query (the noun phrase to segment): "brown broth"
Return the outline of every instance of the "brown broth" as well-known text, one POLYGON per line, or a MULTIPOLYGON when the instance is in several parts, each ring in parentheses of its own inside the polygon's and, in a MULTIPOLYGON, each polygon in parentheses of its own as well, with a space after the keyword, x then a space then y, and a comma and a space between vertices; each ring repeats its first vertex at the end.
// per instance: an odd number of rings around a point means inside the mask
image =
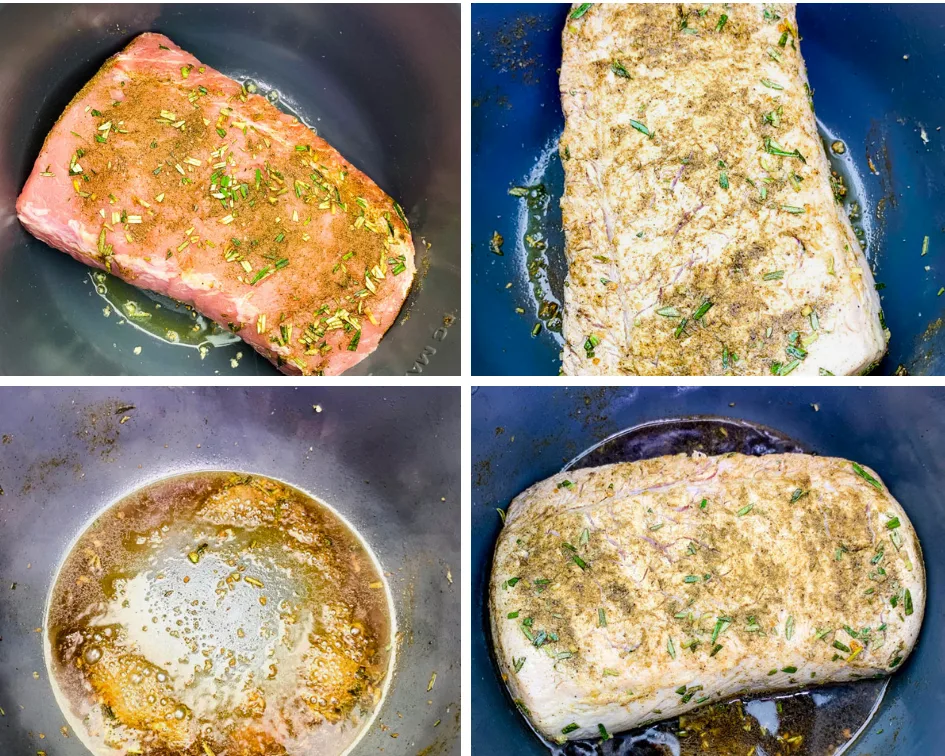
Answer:
POLYGON ((575 741, 562 745, 546 743, 554 756, 837 756, 845 751, 867 725, 881 702, 888 680, 865 680, 812 688, 796 692, 759 695, 706 706, 680 717, 612 736, 609 741, 595 740, 575 741))
POLYGON ((332 510, 295 489, 265 477, 211 471, 172 477, 138 490, 103 512, 78 538, 62 564, 50 597, 46 621, 47 662, 58 700, 73 729, 93 753, 139 753, 143 756, 187 755, 274 756, 315 753, 331 756, 347 752, 370 722, 383 697, 392 666, 394 625, 388 589, 374 558, 355 532, 332 510))

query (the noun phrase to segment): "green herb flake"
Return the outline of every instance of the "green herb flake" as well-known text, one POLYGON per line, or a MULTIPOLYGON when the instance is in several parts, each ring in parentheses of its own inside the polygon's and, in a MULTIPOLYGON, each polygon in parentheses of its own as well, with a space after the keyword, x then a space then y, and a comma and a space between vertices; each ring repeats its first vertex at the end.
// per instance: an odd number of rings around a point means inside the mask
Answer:
POLYGON ((633 119, 629 119, 630 124, 633 128, 642 133, 648 137, 652 138, 653 134, 647 126, 640 122, 633 119))
POLYGON ((715 29, 716 32, 721 32, 727 22, 729 18, 726 14, 721 14, 721 15, 715 29))
POLYGON ((878 490, 883 490, 881 484, 862 467, 853 461, 852 466, 855 473, 865 480, 871 485, 878 490))
POLYGON ((611 69, 616 76, 627 79, 631 79, 632 78, 629 72, 626 68, 621 62, 617 60, 613 60, 611 64, 611 69))
POLYGON ((785 88, 776 82, 766 78, 761 79, 761 84, 766 87, 776 90, 782 90, 785 88))
POLYGON ((922 247, 921 256, 927 255, 929 246, 929 236, 924 236, 922 247))
POLYGON ((786 622, 785 629, 785 637, 787 640, 791 640, 794 634, 795 626, 795 621, 793 616, 789 616, 786 622))
POLYGON ((753 508, 753 504, 748 504, 740 509, 736 512, 736 516, 740 517, 745 515, 749 513, 753 508))
POLYGON ((667 643, 667 651, 671 658, 676 659, 676 652, 672 637, 669 637, 667 643))
POLYGON ((606 613, 604 607, 598 607, 598 627, 606 627, 607 625, 606 613))
POLYGON ((602 740, 606 741, 611 739, 612 737, 608 732, 606 728, 603 724, 598 724, 598 729, 602 740))
POLYGON ((714 303, 706 299, 693 315, 693 320, 700 320, 711 308, 714 303))
POLYGON ((592 7, 593 3, 581 3, 577 8, 573 10, 569 16, 570 20, 575 20, 580 18, 587 13, 588 10, 592 7))
POLYGON ((562 734, 568 734, 579 729, 579 725, 572 722, 564 727, 561 731, 562 734))

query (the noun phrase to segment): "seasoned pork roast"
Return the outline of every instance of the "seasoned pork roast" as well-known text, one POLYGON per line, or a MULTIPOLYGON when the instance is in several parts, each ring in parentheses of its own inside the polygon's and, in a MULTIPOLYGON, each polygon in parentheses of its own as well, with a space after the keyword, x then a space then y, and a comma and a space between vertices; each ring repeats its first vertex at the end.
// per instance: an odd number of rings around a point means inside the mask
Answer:
POLYGON ((831 181, 831 172, 817 128, 792 5, 583 4, 574 8, 564 30, 560 88, 566 124, 560 145, 566 183, 562 205, 569 273, 565 291, 563 373, 573 375, 782 375, 855 374, 869 369, 885 352, 887 336, 871 271, 831 181))
POLYGON ((491 583, 491 623, 497 659, 517 705, 539 731, 551 739, 587 738, 671 717, 737 695, 796 688, 888 674, 897 669, 915 646, 925 609, 925 574, 919 542, 906 514, 873 471, 848 460, 791 454, 756 457, 733 454, 715 457, 677 455, 563 473, 530 487, 512 502, 496 550, 491 583))

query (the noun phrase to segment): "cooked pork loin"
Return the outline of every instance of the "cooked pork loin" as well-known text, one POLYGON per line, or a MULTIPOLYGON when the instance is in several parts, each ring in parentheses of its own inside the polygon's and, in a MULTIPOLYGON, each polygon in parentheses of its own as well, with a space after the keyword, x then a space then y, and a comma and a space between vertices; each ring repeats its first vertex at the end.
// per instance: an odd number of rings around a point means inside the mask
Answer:
POLYGON ((733 696, 886 675, 897 669, 916 644, 924 611, 925 573, 918 538, 906 515, 873 471, 843 459, 790 454, 755 457, 736 454, 714 457, 677 455, 563 473, 530 487, 512 502, 496 550, 491 583, 491 623, 497 659, 516 703, 539 731, 553 740, 596 737, 602 724, 611 733, 677 715, 733 696))
POLYGON ((17 203, 18 218, 30 233, 86 264, 108 270, 134 285, 180 299, 241 337, 285 372, 329 376, 344 372, 372 352, 403 306, 415 272, 412 238, 400 206, 366 176, 296 118, 280 113, 265 97, 247 92, 240 84, 204 64, 160 34, 142 34, 106 63, 75 97, 50 132, 17 203))
POLYGON ((564 29, 560 87, 566 126, 559 146, 567 180, 562 205, 569 273, 564 302, 563 373, 574 375, 779 375, 855 374, 867 370, 884 355, 887 337, 871 272, 844 210, 833 194, 830 169, 817 128, 792 5, 602 4, 576 6, 564 29))

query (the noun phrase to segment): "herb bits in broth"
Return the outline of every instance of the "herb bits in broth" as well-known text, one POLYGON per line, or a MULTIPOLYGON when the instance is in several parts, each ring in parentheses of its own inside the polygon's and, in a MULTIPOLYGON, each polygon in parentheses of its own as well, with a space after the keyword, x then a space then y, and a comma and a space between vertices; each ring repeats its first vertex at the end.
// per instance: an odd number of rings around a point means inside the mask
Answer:
POLYGON ((888 680, 880 679, 825 686, 791 694, 776 694, 738 699, 696 710, 684 716, 621 734, 609 734, 608 740, 574 741, 562 746, 547 744, 555 756, 836 756, 846 751, 869 722, 881 702, 888 680))
POLYGON ((58 700, 70 726, 93 753, 151 756, 277 756, 303 754, 330 756, 347 752, 371 721, 384 695, 391 667, 394 625, 387 586, 369 549, 335 512, 287 485, 259 476, 214 472, 173 477, 141 489, 105 511, 80 536, 64 560, 50 596, 46 627, 46 659, 58 700))
POLYGON ((211 347, 221 347, 242 341, 239 337, 212 321, 205 318, 190 306, 153 292, 145 292, 108 273, 97 271, 88 274, 99 297, 107 304, 103 311, 104 317, 115 316, 134 328, 166 343, 199 349, 203 357, 211 347))

